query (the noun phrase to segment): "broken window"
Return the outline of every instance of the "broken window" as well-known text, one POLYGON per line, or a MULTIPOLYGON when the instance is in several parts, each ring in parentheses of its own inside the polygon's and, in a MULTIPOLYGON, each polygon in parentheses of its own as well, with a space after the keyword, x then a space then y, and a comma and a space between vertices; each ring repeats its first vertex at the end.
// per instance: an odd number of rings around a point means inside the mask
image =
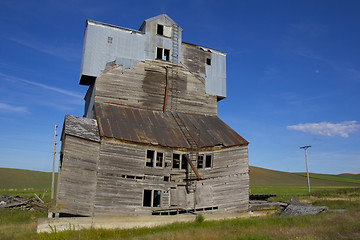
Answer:
POLYGON ((155 151, 149 150, 147 150, 146 161, 146 166, 149 167, 153 167, 154 158, 155 154, 155 151))
POLYGON ((184 154, 180 155, 182 154, 173 153, 173 165, 172 167, 176 169, 187 169, 187 162, 186 157, 185 155, 187 154, 184 154))
POLYGON ((181 169, 187 169, 187 163, 186 154, 183 154, 182 156, 181 169))
POLYGON ((150 190, 144 189, 143 200, 143 207, 160 207, 161 201, 161 190, 150 190))
POLYGON ((113 41, 113 38, 112 37, 108 37, 107 43, 109 44, 107 45, 112 45, 113 41))
POLYGON ((172 28, 171 26, 167 26, 159 24, 157 24, 157 35, 159 35, 171 38, 172 30, 171 32, 172 28))
POLYGON ((210 155, 206 155, 205 163, 205 167, 207 168, 211 168, 212 166, 212 156, 210 155))
POLYGON ((144 190, 143 201, 143 206, 146 207, 151 207, 152 197, 152 190, 144 190))
POLYGON ((164 31, 164 26, 160 24, 158 24, 157 27, 157 34, 159 35, 163 35, 164 31))
POLYGON ((208 155, 202 154, 198 156, 197 167, 198 169, 205 168, 211 168, 212 166, 212 155, 208 155))
POLYGON ((146 161, 145 165, 148 167, 163 167, 164 159, 164 153, 155 151, 153 150, 147 150, 146 155, 146 161))
POLYGON ((166 49, 164 49, 164 53, 163 60, 168 61, 170 60, 170 50, 166 49))
POLYGON ((170 61, 170 51, 169 49, 165 49, 161 48, 158 47, 156 53, 156 59, 167 61, 170 61))
POLYGON ((162 55, 163 49, 161 48, 157 48, 156 59, 160 59, 161 60, 162 59, 162 55))
POLYGON ((211 65, 211 59, 210 58, 206 58, 206 63, 207 65, 211 65))
POLYGON ((160 207, 161 191, 159 190, 154 190, 153 199, 153 207, 160 207))
POLYGON ((204 159, 204 155, 200 155, 198 156, 197 167, 198 169, 203 168, 204 164, 203 163, 204 159))
POLYGON ((163 153, 159 152, 158 151, 156 158, 156 167, 163 167, 163 153))
POLYGON ((173 156, 173 168, 180 168, 180 163, 181 161, 180 156, 182 155, 174 153, 173 156))

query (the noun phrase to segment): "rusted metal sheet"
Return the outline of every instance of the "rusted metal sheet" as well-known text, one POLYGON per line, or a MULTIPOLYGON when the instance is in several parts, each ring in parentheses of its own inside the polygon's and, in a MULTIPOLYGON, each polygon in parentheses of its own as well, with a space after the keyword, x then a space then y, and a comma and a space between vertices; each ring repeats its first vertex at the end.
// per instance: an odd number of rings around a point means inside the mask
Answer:
MULTIPOLYGON (((102 137, 113 138, 120 140, 176 148, 184 148, 191 149, 191 145, 187 140, 171 112, 154 111, 121 106, 114 104, 95 102, 95 109, 100 131, 102 137)), ((246 145, 249 143, 216 116, 209 116, 193 114, 178 113, 184 125, 199 148, 213 147, 218 146, 223 146, 227 147, 232 146, 246 145)))

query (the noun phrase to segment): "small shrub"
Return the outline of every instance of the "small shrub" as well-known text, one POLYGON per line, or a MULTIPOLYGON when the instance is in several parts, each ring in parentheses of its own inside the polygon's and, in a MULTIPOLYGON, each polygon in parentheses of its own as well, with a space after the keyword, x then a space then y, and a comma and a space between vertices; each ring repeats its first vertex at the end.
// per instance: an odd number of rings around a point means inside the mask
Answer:
POLYGON ((201 214, 200 214, 196 216, 195 222, 199 224, 203 222, 204 220, 204 216, 201 214))

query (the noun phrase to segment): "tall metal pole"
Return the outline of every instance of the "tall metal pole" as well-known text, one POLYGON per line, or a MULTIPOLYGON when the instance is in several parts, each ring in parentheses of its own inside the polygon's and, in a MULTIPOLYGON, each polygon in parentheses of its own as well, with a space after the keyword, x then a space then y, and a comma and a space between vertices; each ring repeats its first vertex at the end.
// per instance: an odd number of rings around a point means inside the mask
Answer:
POLYGON ((56 140, 57 134, 56 134, 58 125, 55 125, 54 142, 53 160, 52 177, 51 195, 51 197, 52 201, 54 198, 54 193, 55 177, 55 164, 56 148, 56 143, 57 145, 56 140))
POLYGON ((300 148, 305 150, 306 167, 307 175, 308 191, 310 194, 310 183, 309 176, 308 165, 307 152, 307 148, 311 147, 311 145, 307 145, 307 146, 300 147, 300 148))

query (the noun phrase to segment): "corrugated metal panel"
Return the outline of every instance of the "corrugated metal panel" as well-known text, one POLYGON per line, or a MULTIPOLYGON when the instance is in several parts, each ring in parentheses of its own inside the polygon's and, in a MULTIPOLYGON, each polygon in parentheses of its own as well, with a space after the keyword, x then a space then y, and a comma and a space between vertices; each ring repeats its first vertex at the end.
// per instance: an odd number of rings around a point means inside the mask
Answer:
POLYGON ((81 138, 98 142, 100 142, 100 135, 99 133, 97 121, 95 119, 83 118, 70 115, 66 115, 65 118, 63 130, 64 133, 70 135, 81 138))
MULTIPOLYGON (((156 145, 167 147, 180 148, 191 148, 191 146, 187 141, 180 127, 171 112, 164 113, 159 111, 146 110, 121 106, 112 104, 95 102, 95 110, 98 121, 101 136, 121 140, 147 144, 156 145)), ((209 116, 193 114, 178 113, 178 115, 184 125, 189 132, 192 138, 200 148, 219 146, 231 146, 246 145, 249 143, 216 116, 209 116)))

